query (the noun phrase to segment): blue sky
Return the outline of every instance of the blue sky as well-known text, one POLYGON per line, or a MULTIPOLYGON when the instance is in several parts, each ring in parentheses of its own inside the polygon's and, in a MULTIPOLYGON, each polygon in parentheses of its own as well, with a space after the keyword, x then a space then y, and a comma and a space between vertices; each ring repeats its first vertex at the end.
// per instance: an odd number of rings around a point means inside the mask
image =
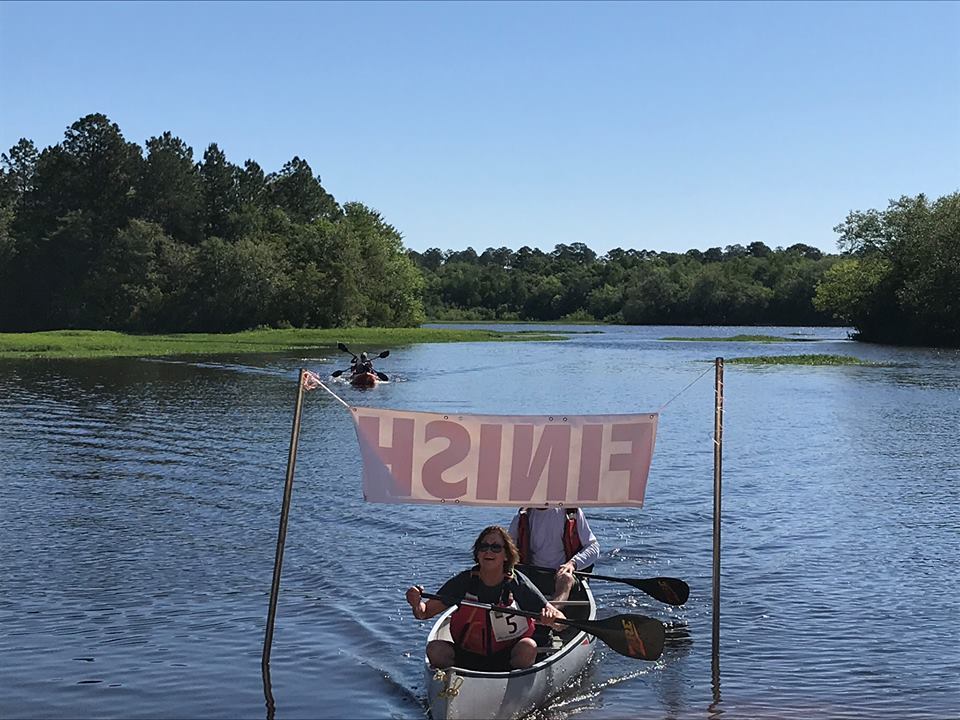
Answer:
POLYGON ((549 251, 558 243, 582 242, 601 253, 615 247, 675 251, 757 241, 784 247, 800 242, 836 252, 835 226, 853 209, 885 208, 891 198, 922 193, 935 197, 960 190, 960 3, 451 3, 2 3, 0 7, 0 147, 4 152, 23 136, 44 147, 61 141, 65 128, 85 114, 102 111, 139 145, 168 129, 191 145, 198 160, 209 143, 217 142, 235 164, 252 157, 270 173, 295 155, 305 158, 339 201, 358 200, 380 211, 414 250, 535 246, 549 251))

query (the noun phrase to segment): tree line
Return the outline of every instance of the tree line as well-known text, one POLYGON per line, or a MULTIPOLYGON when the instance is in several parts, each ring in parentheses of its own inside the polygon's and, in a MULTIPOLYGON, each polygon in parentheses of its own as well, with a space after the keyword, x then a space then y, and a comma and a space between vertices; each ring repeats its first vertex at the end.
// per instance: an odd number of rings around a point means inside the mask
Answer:
POLYGON ((422 278, 403 248, 401 234, 375 211, 356 201, 339 205, 304 159, 294 157, 277 172, 267 174, 253 159, 240 166, 231 163, 215 142, 208 146, 199 162, 194 160, 192 148, 169 132, 148 139, 144 148, 125 139, 118 126, 101 114, 87 115, 68 127, 62 142, 41 151, 25 137, 0 158, 0 330, 11 331, 63 328, 110 329, 137 332, 182 331, 232 331, 261 326, 325 327, 351 325, 410 326, 422 322, 422 278))
POLYGON ((773 250, 762 242, 677 253, 616 249, 600 257, 584 244, 558 245, 549 254, 526 246, 517 251, 489 248, 479 255, 474 250, 409 252, 424 276, 424 304, 429 317, 453 320, 580 320, 635 324, 748 325, 851 325, 856 339, 863 341, 928 346, 960 347, 960 191, 932 201, 922 194, 891 201, 886 210, 853 211, 835 228, 841 253, 831 256, 803 243, 773 250))
POLYGON ((617 248, 600 256, 583 243, 559 244, 550 253, 532 247, 407 251, 399 231, 361 202, 337 203, 305 160, 295 156, 278 171, 267 174, 255 160, 233 165, 215 142, 195 161, 192 148, 168 131, 147 140, 144 147, 125 140, 118 126, 101 114, 91 114, 69 126, 62 142, 41 151, 26 138, 0 156, 0 332, 64 328, 111 329, 131 332, 230 331, 260 327, 413 326, 428 318, 442 320, 596 321, 633 324, 802 325, 851 324, 864 341, 960 346, 960 193, 931 202, 924 195, 892 201, 887 210, 854 211, 838 226, 840 254, 830 255, 806 244, 772 248, 761 242, 677 253, 617 248))
POLYGON ((488 249, 478 256, 476 250, 409 252, 424 276, 424 303, 428 316, 439 319, 582 321, 635 324, 746 325, 827 325, 836 323, 829 311, 816 308, 813 303, 817 283, 838 259, 804 243, 773 250, 763 242, 676 253, 617 248, 600 257, 583 243, 559 244, 549 253, 526 246, 515 252, 508 248, 488 249))

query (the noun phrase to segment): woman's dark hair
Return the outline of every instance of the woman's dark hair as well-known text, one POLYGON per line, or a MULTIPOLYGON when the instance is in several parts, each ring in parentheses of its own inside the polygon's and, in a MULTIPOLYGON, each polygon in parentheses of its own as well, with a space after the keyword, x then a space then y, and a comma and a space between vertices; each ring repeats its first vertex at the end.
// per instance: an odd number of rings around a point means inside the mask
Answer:
POLYGON ((500 525, 493 525, 485 528, 478 536, 473 545, 473 554, 474 562, 479 564, 479 545, 483 542, 483 538, 488 534, 495 532, 499 534, 504 548, 504 572, 508 575, 512 574, 514 567, 519 561, 519 552, 508 531, 500 525))

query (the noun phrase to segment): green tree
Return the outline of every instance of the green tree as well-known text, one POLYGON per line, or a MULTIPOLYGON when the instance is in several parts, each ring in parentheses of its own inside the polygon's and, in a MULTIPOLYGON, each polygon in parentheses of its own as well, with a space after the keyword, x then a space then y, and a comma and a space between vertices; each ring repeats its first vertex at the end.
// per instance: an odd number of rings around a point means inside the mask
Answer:
POLYGON ((923 194, 891 201, 885 211, 852 212, 835 229, 840 235, 838 243, 852 259, 838 264, 827 273, 817 290, 816 301, 818 307, 855 325, 859 339, 904 344, 960 346, 960 197, 960 193, 954 193, 931 203, 923 194))
POLYGON ((634 267, 629 274, 624 293, 624 299, 621 315, 624 322, 630 324, 664 324, 673 322, 680 314, 679 309, 685 305, 689 292, 684 278, 662 259, 656 259, 634 267))
POLYGON ((814 304, 817 309, 830 313, 841 322, 860 328, 870 328, 881 325, 884 321, 883 317, 876 315, 875 308, 879 306, 877 300, 878 290, 884 286, 891 273, 891 264, 881 257, 874 256, 866 258, 849 258, 841 260, 828 269, 817 286, 814 298, 814 304))
POLYGON ((299 157, 295 157, 284 165, 281 171, 270 177, 269 184, 276 205, 285 211, 294 222, 310 222, 317 219, 335 219, 340 216, 341 211, 334 198, 323 188, 319 176, 314 176, 309 164, 299 157))
POLYGON ((0 154, 0 204, 13 208, 24 196, 33 189, 34 176, 39 158, 39 154, 33 141, 23 138, 6 153, 0 154))
POLYGON ((117 231, 116 236, 107 246, 101 260, 84 282, 83 292, 91 311, 90 322, 99 327, 139 332, 191 329, 196 320, 193 308, 192 286, 196 279, 195 249, 179 242, 165 234, 159 225, 133 219, 128 226, 117 231))
POLYGON ((193 157, 193 151, 184 141, 165 131, 160 137, 150 137, 146 144, 147 155, 140 187, 138 207, 140 219, 159 224, 166 234, 177 240, 193 245, 199 244, 203 238, 203 218, 204 198, 201 192, 201 182, 193 157))
POLYGON ((765 243, 758 241, 750 243, 747 247, 747 251, 752 257, 761 258, 768 257, 773 252, 765 243))
POLYGON ((767 305, 772 297, 773 291, 753 279, 747 271, 750 267, 740 262, 706 264, 690 292, 689 309, 692 313, 691 321, 699 324, 744 325, 756 324, 764 318, 767 305))
POLYGON ((199 170, 203 203, 204 236, 208 238, 213 237, 228 239, 234 239, 238 236, 232 221, 239 209, 238 168, 227 161, 226 156, 216 143, 211 143, 205 152, 199 170))
POLYGON ((592 316, 606 322, 624 322, 623 316, 620 312, 624 304, 623 291, 621 287, 605 284, 599 287, 593 288, 588 295, 586 309, 592 316))
POLYGON ((925 218, 909 231, 915 239, 904 250, 903 262, 907 270, 902 285, 897 292, 897 298, 904 313, 917 332, 912 336, 928 344, 960 347, 960 192, 939 199, 929 207, 925 218))
POLYGON ((6 315, 12 310, 14 299, 18 293, 18 281, 15 268, 15 258, 18 252, 18 241, 14 229, 14 223, 23 198, 33 188, 33 180, 39 155, 33 142, 22 137, 7 153, 0 154, 0 325, 5 326, 12 320, 6 315))
POLYGON ((244 164, 243 168, 238 177, 238 186, 237 190, 239 203, 242 208, 252 208, 260 211, 268 208, 270 189, 264 171, 256 161, 249 159, 244 164))
POLYGON ((67 210, 87 213, 93 231, 101 243, 110 238, 117 229, 126 225, 135 210, 136 189, 143 162, 141 147, 125 140, 118 126, 102 114, 91 114, 70 125, 60 146, 56 177, 46 177, 46 191, 60 193, 60 206, 67 210))
POLYGON ((205 240, 199 250, 199 287, 208 289, 197 297, 200 302, 199 329, 205 331, 237 331, 270 324, 275 318, 272 313, 287 281, 283 272, 282 251, 276 244, 243 237, 234 243, 215 237, 205 240))

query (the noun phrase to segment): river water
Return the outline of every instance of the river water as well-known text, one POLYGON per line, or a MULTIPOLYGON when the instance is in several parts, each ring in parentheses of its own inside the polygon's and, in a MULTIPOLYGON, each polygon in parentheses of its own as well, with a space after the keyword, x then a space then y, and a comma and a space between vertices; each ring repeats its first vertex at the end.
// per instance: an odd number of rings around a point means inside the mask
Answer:
MULTIPOLYGON (((693 588, 687 606, 672 609, 623 584, 594 583, 602 615, 628 611, 659 617, 672 627, 661 662, 636 662, 601 648, 582 681, 539 715, 543 720, 629 718, 798 719, 959 718, 960 706, 960 353, 854 344, 841 328, 576 328, 564 343, 484 343, 399 347, 377 365, 393 379, 368 392, 337 383, 332 388, 351 404, 430 411, 520 414, 662 412, 644 509, 593 509, 587 514, 603 550, 596 572, 633 577, 680 576, 693 588), (808 367, 726 365, 723 465, 722 627, 719 664, 711 663, 711 574, 713 490, 713 357, 813 353, 854 354, 881 366, 808 367), (742 332, 777 334, 797 339, 783 344, 663 341, 662 337, 732 335, 742 332)), ((341 354, 0 363, 0 718, 263 718, 267 716, 260 663, 298 372, 304 366, 325 375, 344 366, 341 354)), ((510 509, 365 504, 361 499, 358 448, 349 414, 320 389, 306 395, 271 666, 276 718, 422 718, 426 712, 421 649, 429 625, 412 619, 402 593, 414 581, 432 589, 470 563, 469 546, 481 526, 510 521, 510 509)))

